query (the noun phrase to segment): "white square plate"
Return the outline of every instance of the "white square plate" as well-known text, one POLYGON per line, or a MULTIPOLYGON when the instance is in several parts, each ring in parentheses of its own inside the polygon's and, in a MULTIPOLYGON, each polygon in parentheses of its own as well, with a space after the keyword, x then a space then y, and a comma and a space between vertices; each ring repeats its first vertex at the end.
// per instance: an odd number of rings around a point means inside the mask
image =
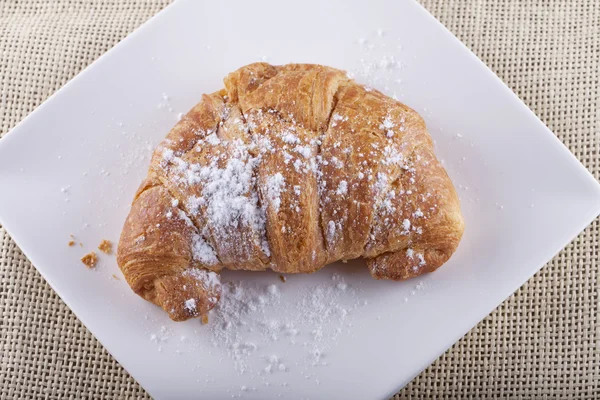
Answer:
POLYGON ((570 153, 503 83, 430 15, 412 0, 361 2, 305 0, 297 4, 271 0, 228 2, 180 0, 166 9, 72 80, 0 141, 0 221, 54 289, 121 364, 156 398, 273 398, 384 398, 393 394, 504 300, 600 213, 600 186, 570 153), (394 95, 421 113, 437 143, 437 151, 460 193, 467 231, 457 253, 442 269, 419 280, 397 283, 372 280, 361 262, 331 266, 311 276, 293 276, 284 284, 272 273, 224 273, 224 280, 245 280, 246 291, 256 299, 226 333, 219 315, 213 313, 208 327, 196 320, 173 324, 161 310, 134 295, 124 281, 110 278, 120 274, 114 257, 103 256, 96 271, 87 270, 78 259, 105 238, 117 241, 135 189, 145 174, 151 151, 175 123, 179 112, 187 111, 200 97, 221 87, 222 78, 229 72, 265 56, 271 63, 312 62, 354 71, 358 78, 394 95), (72 233, 84 248, 66 246, 72 233), (276 294, 266 289, 274 283, 276 294))

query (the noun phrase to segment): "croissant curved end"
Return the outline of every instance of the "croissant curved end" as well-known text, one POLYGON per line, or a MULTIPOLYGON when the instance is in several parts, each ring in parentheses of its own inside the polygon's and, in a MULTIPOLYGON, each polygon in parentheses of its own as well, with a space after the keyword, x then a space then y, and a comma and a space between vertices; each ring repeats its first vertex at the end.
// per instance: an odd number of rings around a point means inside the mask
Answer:
POLYGON ((205 315, 217 304, 221 294, 220 276, 216 273, 203 268, 202 264, 194 258, 194 245, 199 237, 195 228, 177 206, 177 203, 162 186, 155 186, 155 182, 144 181, 139 189, 122 232, 117 252, 117 261, 128 283, 135 293, 165 310, 172 320, 181 321, 205 315))
POLYGON ((460 211, 458 197, 454 198, 456 210, 445 214, 442 223, 435 227, 437 233, 445 239, 431 243, 429 247, 425 248, 418 244, 392 252, 387 252, 366 260, 371 275, 376 279, 383 279, 399 281, 413 278, 436 270, 448 261, 458 247, 464 231, 464 220, 460 211))

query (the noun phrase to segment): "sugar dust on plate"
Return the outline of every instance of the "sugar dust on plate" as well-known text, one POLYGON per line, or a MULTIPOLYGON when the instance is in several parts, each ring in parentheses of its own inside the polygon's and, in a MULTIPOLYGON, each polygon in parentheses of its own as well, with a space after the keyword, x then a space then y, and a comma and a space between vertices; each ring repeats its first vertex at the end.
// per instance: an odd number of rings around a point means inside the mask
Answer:
POLYGON ((210 323, 200 329, 206 329, 207 336, 196 338, 190 335, 178 336, 175 341, 170 340, 174 335, 168 327, 163 325, 159 330, 153 330, 149 335, 150 341, 156 345, 159 352, 172 347, 177 355, 198 348, 210 351, 210 347, 222 349, 238 374, 250 378, 264 386, 270 386, 270 378, 290 374, 303 376, 312 375, 309 371, 314 368, 322 368, 331 364, 323 358, 328 351, 336 347, 340 335, 348 334, 352 323, 350 318, 355 311, 368 303, 359 297, 357 290, 346 282, 342 275, 336 273, 316 286, 302 288, 297 305, 282 302, 283 283, 262 285, 246 282, 224 282, 221 301, 210 314, 210 323), (282 342, 299 348, 305 354, 290 363, 284 355, 273 351, 273 343, 282 342))
POLYGON ((372 87, 382 91, 395 99, 399 98, 398 93, 393 93, 393 87, 396 91, 403 81, 401 74, 406 65, 398 56, 402 50, 402 46, 396 46, 392 50, 388 45, 389 40, 384 40, 383 37, 387 35, 383 29, 378 29, 375 36, 370 40, 360 36, 355 42, 359 45, 361 53, 358 61, 359 67, 348 71, 348 76, 366 84, 365 88, 368 92, 372 87))

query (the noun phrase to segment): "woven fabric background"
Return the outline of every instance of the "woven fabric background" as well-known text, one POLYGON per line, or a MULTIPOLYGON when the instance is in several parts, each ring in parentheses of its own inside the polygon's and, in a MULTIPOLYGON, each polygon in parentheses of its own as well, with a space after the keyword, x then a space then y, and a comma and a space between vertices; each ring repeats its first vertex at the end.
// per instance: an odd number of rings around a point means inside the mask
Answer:
MULTIPOLYGON (((600 303, 597 265, 600 227, 596 221, 516 293, 399 393, 397 399, 440 398, 549 398, 600 399, 600 303)), ((600 178, 600 0, 579 1, 571 0, 421 0, 424 5, 503 79, 593 173, 600 178)), ((143 398, 149 396, 94 338, 45 282, 0 226, 0 399, 27 398, 143 398)), ((46 1, 0 0, 0 135, 4 134, 77 73, 167 4, 169 0, 72 0, 46 1)))

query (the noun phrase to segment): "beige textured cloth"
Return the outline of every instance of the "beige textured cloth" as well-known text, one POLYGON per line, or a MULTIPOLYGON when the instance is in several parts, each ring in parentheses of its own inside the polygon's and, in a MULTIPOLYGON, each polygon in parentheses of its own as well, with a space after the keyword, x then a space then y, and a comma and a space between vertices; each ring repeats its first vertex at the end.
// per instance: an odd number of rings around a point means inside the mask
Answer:
MULTIPOLYGON (((523 287, 397 395, 401 398, 600 398, 600 331, 598 265, 599 227, 597 220, 523 287)), ((598 178, 600 173, 600 1, 548 0, 456 0, 450 1, 422 0, 423 4, 502 78, 598 178)), ((146 393, 94 338, 44 281, 0 226, 0 398, 120 398, 147 397, 146 393)), ((168 0, 31 1, 3 0, 0 4, 0 134, 4 134, 73 76, 167 4, 168 0)))

